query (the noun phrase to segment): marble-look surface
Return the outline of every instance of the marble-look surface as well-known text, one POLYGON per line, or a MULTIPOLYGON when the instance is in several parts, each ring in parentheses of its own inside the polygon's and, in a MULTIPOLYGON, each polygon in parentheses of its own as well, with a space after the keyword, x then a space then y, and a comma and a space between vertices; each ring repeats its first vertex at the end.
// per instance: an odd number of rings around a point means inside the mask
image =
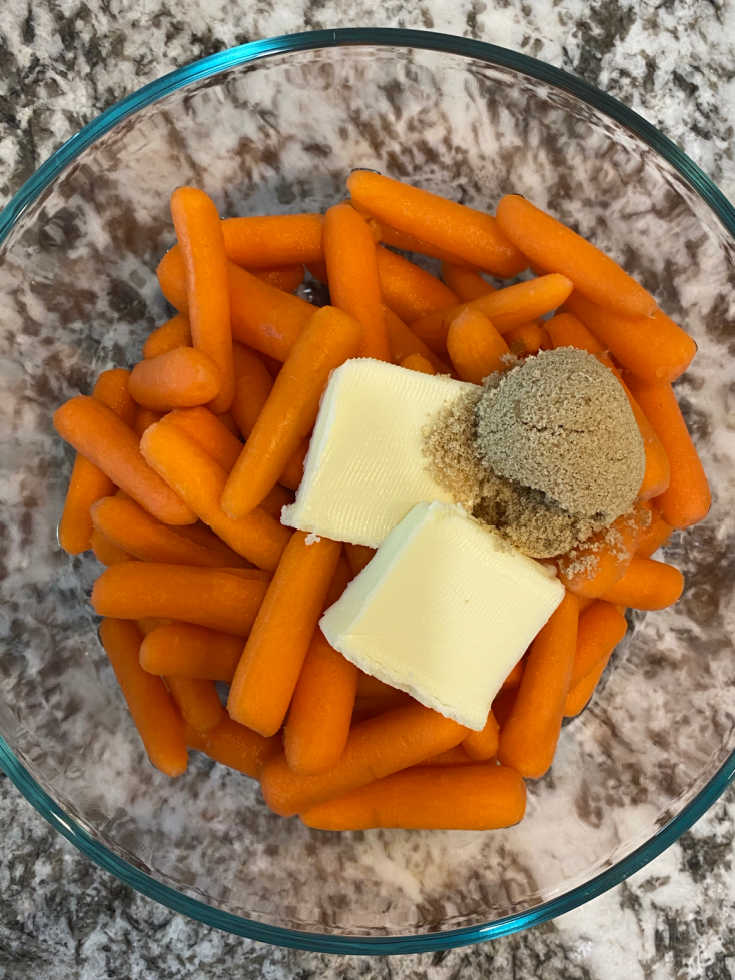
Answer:
MULTIPOLYGON (((110 102, 166 70, 221 47, 262 36, 306 28, 373 24, 422 27, 474 36, 524 50, 583 75, 627 101, 679 142, 734 197, 735 162, 729 149, 735 115, 733 56, 735 49, 735 11, 721 4, 669 3, 629 5, 618 3, 459 3, 452 15, 440 14, 440 3, 388 5, 379 13, 363 2, 270 5, 237 3, 200 5, 188 0, 170 8, 138 1, 91 9, 85 4, 37 2, 33 7, 10 2, 0 36, 0 60, 3 82, 0 91, 0 200, 4 200, 60 142, 110 102)), ((211 931, 150 902, 95 868, 47 828, 4 778, 0 782, 0 818, 4 857, 0 864, 0 974, 11 977, 312 976, 487 976, 502 972, 515 976, 574 977, 731 977, 735 975, 735 880, 732 867, 735 802, 731 791, 683 840, 623 885, 577 911, 527 933, 473 949, 377 961, 276 950, 211 931)))

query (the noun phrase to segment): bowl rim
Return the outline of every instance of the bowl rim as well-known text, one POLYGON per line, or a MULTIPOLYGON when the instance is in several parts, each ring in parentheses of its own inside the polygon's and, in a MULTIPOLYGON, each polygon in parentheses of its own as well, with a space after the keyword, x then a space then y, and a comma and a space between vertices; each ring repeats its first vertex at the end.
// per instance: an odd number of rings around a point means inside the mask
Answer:
MULTIPOLYGON (((61 145, 18 190, 0 213, 0 246, 28 208, 63 170, 87 148, 118 123, 143 108, 189 84, 224 71, 284 53, 352 46, 413 48, 457 55, 514 70, 563 90, 628 128, 672 165, 710 209, 729 234, 735 238, 735 208, 704 172, 675 144, 633 110, 591 84, 563 70, 519 52, 485 42, 439 33, 399 28, 343 28, 281 35, 236 46, 193 62, 164 75, 112 105, 61 145)), ((42 787, 0 735, 0 767, 44 819, 91 860, 143 894, 176 911, 221 930, 275 945, 327 953, 377 955, 424 952, 463 946, 509 934, 536 925, 583 905, 616 885, 655 858, 698 820, 735 778, 735 754, 734 750, 692 801, 645 842, 609 868, 584 883, 533 908, 485 924, 429 933, 375 937, 302 931, 263 923, 227 912, 176 890, 124 860, 94 838, 81 821, 69 816, 42 787)))

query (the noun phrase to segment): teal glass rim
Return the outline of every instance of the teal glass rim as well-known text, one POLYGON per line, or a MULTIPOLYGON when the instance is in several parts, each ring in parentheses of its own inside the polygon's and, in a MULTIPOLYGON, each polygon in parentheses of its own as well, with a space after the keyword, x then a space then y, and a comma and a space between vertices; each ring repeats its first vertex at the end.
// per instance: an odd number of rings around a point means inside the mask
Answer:
MULTIPOLYGON (((354 45, 431 50, 468 58, 517 71, 567 92, 628 128, 672 165, 709 207, 722 225, 735 239, 735 208, 698 166, 676 145, 626 105, 571 74, 523 54, 488 43, 437 33, 404 29, 350 28, 285 35, 241 45, 202 59, 167 74, 116 103, 70 138, 30 177, 0 213, 0 245, 30 205, 75 158, 118 123, 147 106, 189 84, 231 69, 279 54, 354 45)), ((270 944, 329 953, 378 955, 423 952, 469 945, 525 929, 577 908, 635 873, 678 839, 719 797, 735 777, 735 750, 694 799, 656 834, 616 864, 578 887, 530 910, 481 925, 433 933, 384 937, 366 937, 313 933, 265 924, 225 912, 171 888, 118 856, 94 838, 79 821, 69 816, 46 792, 0 736, 0 767, 42 817, 89 858, 145 895, 174 910, 216 928, 270 944)))

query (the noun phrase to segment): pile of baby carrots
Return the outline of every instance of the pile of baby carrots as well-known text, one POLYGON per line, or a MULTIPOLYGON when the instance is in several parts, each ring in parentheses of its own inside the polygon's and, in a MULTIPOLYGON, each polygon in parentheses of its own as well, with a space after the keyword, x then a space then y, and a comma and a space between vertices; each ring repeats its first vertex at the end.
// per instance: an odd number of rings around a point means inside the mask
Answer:
POLYGON ((703 519, 711 503, 707 480, 670 386, 695 355, 695 344, 618 265, 587 241, 518 195, 505 196, 494 217, 373 172, 355 170, 347 181, 349 200, 319 213, 220 219, 213 203, 201 190, 183 186, 172 193, 171 210, 177 241, 156 270, 163 294, 178 312, 148 336, 139 363, 102 372, 90 396, 74 396, 54 414, 56 430, 77 452, 59 530, 60 545, 72 555, 91 549, 106 567, 93 588, 91 603, 103 620, 99 633, 151 762, 170 777, 185 772, 189 748, 259 780, 267 806, 282 816, 297 815, 310 827, 337 830, 382 827, 487 829, 515 824, 525 813, 525 778, 539 778, 549 769, 564 718, 578 714, 589 700, 615 647, 626 633, 625 608, 656 610, 677 601, 684 585, 680 571, 651 557, 673 532, 703 519), (471 731, 358 670, 331 647, 317 628, 319 617, 373 556, 370 549, 293 532, 278 521, 281 507, 293 499, 323 389, 333 368, 355 355, 382 358, 415 370, 477 381, 540 349, 567 346, 589 350, 614 372, 631 403, 645 446, 647 466, 634 512, 556 564, 566 597, 501 687, 483 731, 471 731), (331 305, 317 308, 294 294, 306 274, 328 285, 331 305), (398 253, 420 253, 441 261, 441 280, 398 253), (511 279, 530 266, 535 277, 499 288, 485 278, 511 279), (216 683, 230 685, 224 707, 216 683))

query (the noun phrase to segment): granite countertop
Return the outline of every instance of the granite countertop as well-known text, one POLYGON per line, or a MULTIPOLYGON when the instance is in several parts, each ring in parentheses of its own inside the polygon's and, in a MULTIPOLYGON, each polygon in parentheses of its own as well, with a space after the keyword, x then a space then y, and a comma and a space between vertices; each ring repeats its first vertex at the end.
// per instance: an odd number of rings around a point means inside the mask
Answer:
MULTIPOLYGON (((634 107, 681 145, 731 198, 735 200, 735 159, 732 148, 735 119, 735 5, 723 0, 590 0, 458 0, 450 14, 438 0, 376 3, 366 0, 288 0, 284 3, 219 2, 127 0, 98 4, 74 0, 6 0, 0 40, 0 204, 6 199, 62 141, 112 102, 168 70, 221 48, 274 34, 338 26, 408 26, 464 35, 519 49, 585 77, 634 107)), ((209 929, 146 899, 92 864, 49 828, 4 776, 0 774, 0 975, 14 978, 281 977, 401 977, 505 976, 608 980, 669 977, 722 979, 735 977, 735 792, 732 788, 679 842, 626 882, 579 909, 531 931, 480 946, 432 954, 381 959, 332 957, 268 947, 209 929)))

